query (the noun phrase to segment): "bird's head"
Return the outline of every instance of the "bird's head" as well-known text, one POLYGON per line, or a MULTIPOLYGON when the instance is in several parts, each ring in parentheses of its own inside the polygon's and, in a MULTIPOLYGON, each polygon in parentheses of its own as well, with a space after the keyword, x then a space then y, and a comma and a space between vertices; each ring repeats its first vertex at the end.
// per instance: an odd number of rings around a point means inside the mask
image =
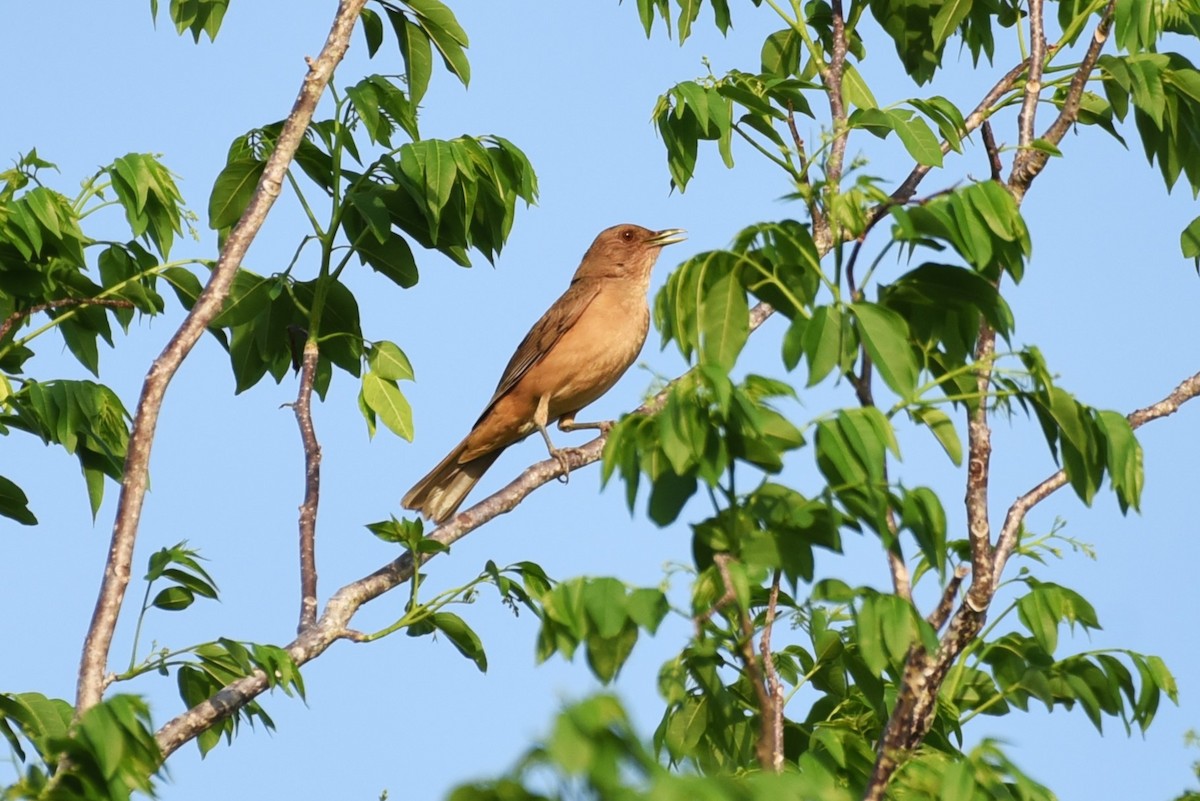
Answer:
POLYGON ((621 224, 606 229, 599 234, 587 251, 575 275, 574 280, 589 278, 624 278, 647 280, 662 247, 682 241, 686 238, 682 229, 668 229, 653 231, 634 224, 621 224))

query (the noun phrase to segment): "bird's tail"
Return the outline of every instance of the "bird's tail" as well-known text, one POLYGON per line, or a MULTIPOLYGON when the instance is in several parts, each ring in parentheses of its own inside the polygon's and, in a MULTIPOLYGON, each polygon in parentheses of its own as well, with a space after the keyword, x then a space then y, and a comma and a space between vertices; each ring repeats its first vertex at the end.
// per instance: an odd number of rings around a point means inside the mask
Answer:
POLYGON ((454 514, 471 490, 504 449, 500 448, 465 462, 459 461, 466 443, 465 439, 435 467, 406 493, 402 500, 403 507, 418 511, 439 525, 454 514))

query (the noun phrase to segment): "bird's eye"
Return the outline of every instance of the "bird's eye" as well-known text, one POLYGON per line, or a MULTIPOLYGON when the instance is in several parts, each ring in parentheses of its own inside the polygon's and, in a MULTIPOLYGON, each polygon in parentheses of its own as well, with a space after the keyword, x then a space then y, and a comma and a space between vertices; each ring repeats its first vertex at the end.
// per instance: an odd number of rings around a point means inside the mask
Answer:
POLYGON ((629 230, 624 230, 621 235, 625 241, 631 241, 633 237, 633 232, 629 230))

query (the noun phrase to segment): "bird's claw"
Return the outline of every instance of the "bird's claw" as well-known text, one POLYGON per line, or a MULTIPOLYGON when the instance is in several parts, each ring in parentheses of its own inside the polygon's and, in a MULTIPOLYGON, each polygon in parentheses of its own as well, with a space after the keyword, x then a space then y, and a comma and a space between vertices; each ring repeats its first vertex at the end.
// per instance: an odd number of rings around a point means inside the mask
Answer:
POLYGON ((556 460, 563 470, 562 474, 556 477, 558 481, 564 484, 569 483, 570 465, 568 457, 565 449, 556 449, 551 452, 551 456, 556 460))

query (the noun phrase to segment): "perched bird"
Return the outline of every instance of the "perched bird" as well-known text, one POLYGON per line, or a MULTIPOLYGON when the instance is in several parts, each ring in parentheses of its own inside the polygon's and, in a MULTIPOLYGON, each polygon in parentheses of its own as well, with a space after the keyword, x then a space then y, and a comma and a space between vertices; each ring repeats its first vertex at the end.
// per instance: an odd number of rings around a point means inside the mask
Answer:
POLYGON ((682 229, 655 231, 627 223, 603 230, 586 252, 566 291, 549 309, 523 339, 505 369, 492 398, 466 438, 404 496, 402 504, 439 524, 454 514, 472 488, 506 447, 539 430, 551 455, 567 466, 564 456, 552 443, 546 426, 557 420, 559 430, 604 429, 605 423, 575 423, 575 414, 609 390, 639 355, 648 331, 650 314, 646 298, 651 270, 662 247, 684 240, 682 229))

